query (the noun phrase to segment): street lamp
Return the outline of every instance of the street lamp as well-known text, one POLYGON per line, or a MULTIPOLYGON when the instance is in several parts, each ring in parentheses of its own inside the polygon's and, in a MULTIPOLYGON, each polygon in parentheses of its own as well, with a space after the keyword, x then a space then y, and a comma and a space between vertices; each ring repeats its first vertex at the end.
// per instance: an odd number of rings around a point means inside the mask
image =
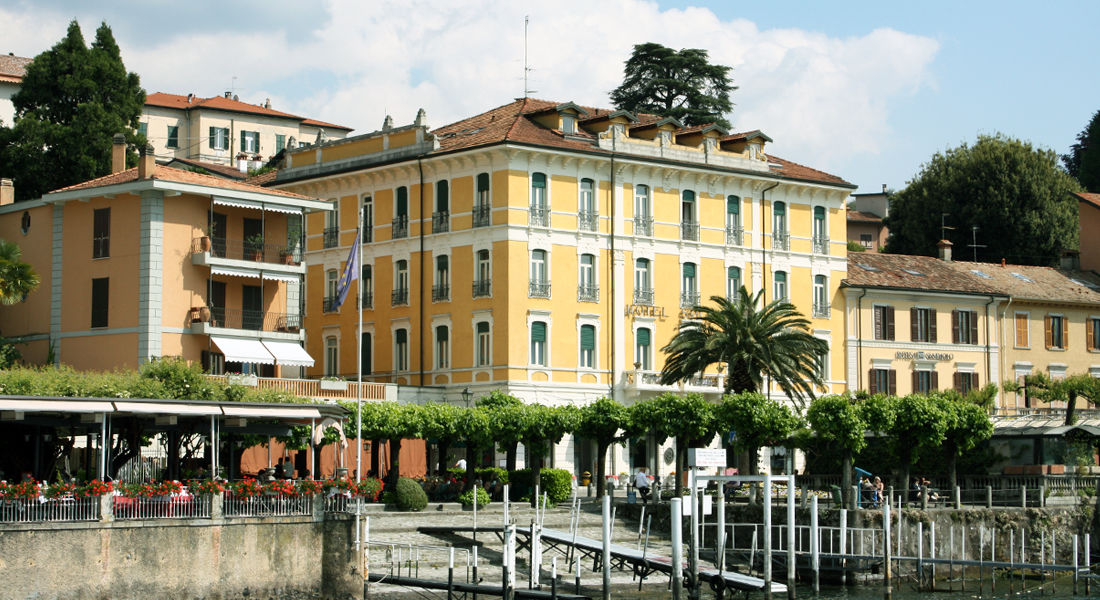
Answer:
POLYGON ((468 386, 461 393, 464 400, 467 408, 469 408, 471 400, 473 396, 473 393, 468 386))

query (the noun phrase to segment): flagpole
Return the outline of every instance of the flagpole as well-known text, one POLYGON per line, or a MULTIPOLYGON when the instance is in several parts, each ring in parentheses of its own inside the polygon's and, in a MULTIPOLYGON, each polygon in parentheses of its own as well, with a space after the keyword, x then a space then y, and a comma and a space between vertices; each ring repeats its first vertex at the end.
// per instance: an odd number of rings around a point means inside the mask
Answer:
MULTIPOLYGON (((357 349, 356 370, 357 374, 356 397, 356 488, 362 479, 362 456, 363 444, 361 439, 362 431, 362 420, 361 416, 362 400, 362 306, 363 284, 361 273, 356 273, 357 285, 356 313, 357 323, 357 349)), ((362 270, 362 240, 363 206, 360 199, 357 214, 357 228, 354 242, 356 249, 356 263, 357 269, 362 270)), ((362 499, 357 497, 356 502, 355 531, 355 548, 358 555, 356 564, 362 564, 363 557, 360 520, 362 499)))

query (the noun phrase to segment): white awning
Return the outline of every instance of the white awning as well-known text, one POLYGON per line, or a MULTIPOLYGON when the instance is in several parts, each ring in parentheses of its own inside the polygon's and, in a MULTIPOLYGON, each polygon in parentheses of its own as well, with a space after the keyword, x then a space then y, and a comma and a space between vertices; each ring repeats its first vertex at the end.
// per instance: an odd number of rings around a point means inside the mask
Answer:
POLYGON ((55 400, 35 399, 31 400, 17 399, 0 399, 0 410, 7 411, 40 412, 100 413, 107 412, 114 412, 114 406, 108 401, 67 399, 61 400, 55 400))
POLYGON ((222 412, 218 404, 201 405, 163 402, 116 402, 113 403, 118 412, 137 414, 208 416, 216 415, 220 416, 222 412))
POLYGON ((228 267, 211 267, 211 274, 216 275, 234 276, 252 278, 260 278, 260 272, 256 270, 232 268, 228 267))
POLYGON ((222 408, 225 416, 253 418, 299 419, 304 420, 321 418, 320 410, 304 405, 288 405, 284 407, 251 407, 246 405, 238 406, 230 406, 223 404, 222 408))
POLYGON ((263 209, 268 211, 292 214, 302 214, 302 208, 264 203, 263 209))
POLYGON ((262 275, 263 279, 275 281, 297 282, 301 280, 301 276, 297 274, 292 273, 274 272, 264 271, 262 275))
POLYGON ((314 366, 315 361, 302 346, 296 343, 290 342, 264 341, 263 344, 271 354, 275 357, 276 363, 281 366, 301 366, 310 367, 314 366))
POLYGON ((223 353, 227 362, 234 362, 268 364, 274 364, 275 359, 259 340, 251 340, 211 336, 211 340, 223 353))
POLYGON ((216 205, 262 210, 262 206, 260 203, 251 201, 236 199, 231 199, 215 196, 212 201, 216 205))

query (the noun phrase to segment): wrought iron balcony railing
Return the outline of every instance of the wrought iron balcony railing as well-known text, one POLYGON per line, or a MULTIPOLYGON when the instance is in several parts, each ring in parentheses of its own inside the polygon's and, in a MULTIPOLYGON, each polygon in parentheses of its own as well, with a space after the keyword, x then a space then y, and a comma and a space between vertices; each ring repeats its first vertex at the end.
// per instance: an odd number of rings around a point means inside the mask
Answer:
POLYGON ((829 237, 815 236, 813 239, 813 252, 816 254, 829 254, 829 237))
POLYGON ((695 222, 683 222, 681 225, 681 240, 698 241, 699 239, 699 224, 695 222))
POLYGON ((740 226, 726 226, 726 241, 727 245, 739 246, 743 245, 743 240, 744 228, 740 226))
POLYGON ((409 304, 409 292, 408 288, 399 288, 401 289, 396 289, 391 292, 391 306, 401 306, 409 304))
POLYGON ((491 282, 487 279, 482 281, 474 281, 472 285, 472 297, 476 298, 483 297, 489 297, 491 294, 491 282))
POLYGON ((580 284, 578 287, 578 301, 583 302, 599 302, 599 286, 590 284, 580 284))
POLYGON ((491 225, 491 206, 488 204, 483 204, 479 203, 474 206, 473 211, 473 227, 485 227, 491 225))
POLYGON ((300 263, 302 258, 302 241, 291 244, 277 244, 263 243, 258 241, 221 238, 198 237, 193 239, 192 248, 192 253, 208 252, 214 257, 248 261, 295 265, 300 263))
POLYGON ((633 221, 634 223, 634 234, 637 235, 651 237, 653 234, 653 218, 646 216, 635 216, 633 221))
POLYGON ((830 305, 827 303, 821 303, 815 301, 812 306, 812 314, 814 318, 828 318, 830 315, 830 305))
POLYGON ((654 301, 654 290, 651 288, 640 288, 634 290, 633 297, 633 304, 652 306, 654 301))
POLYGON ((442 284, 440 285, 434 285, 432 289, 432 301, 445 301, 450 299, 450 286, 446 284, 442 284))
POLYGON ((323 230, 323 248, 333 248, 338 246, 339 238, 339 227, 328 227, 323 230))
POLYGON ((531 205, 529 212, 529 223, 531 226, 550 227, 550 212, 548 208, 540 205, 531 205))
POLYGON ((550 298, 550 282, 546 281, 532 280, 529 283, 529 297, 536 298, 550 298))
MULTIPOLYGON (((301 317, 297 314, 292 314, 220 307, 211 307, 209 322, 211 327, 260 331, 285 332, 299 332, 301 325, 301 317)), ((329 301, 326 297, 326 308, 329 301)))
POLYGON ((578 229, 585 231, 597 231, 598 219, 598 212, 583 210, 578 212, 578 229))
POLYGON ((700 304, 700 293, 696 291, 689 292, 681 292, 681 308, 693 308, 700 304))
POLYGON ((772 234, 773 242, 772 241, 773 250, 780 250, 785 251, 789 250, 789 233, 783 232, 777 232, 772 234))
POLYGON ((400 216, 392 219, 392 239, 407 238, 408 236, 408 216, 400 216))
POLYGON ((433 233, 441 233, 449 231, 449 211, 441 211, 433 213, 433 233))

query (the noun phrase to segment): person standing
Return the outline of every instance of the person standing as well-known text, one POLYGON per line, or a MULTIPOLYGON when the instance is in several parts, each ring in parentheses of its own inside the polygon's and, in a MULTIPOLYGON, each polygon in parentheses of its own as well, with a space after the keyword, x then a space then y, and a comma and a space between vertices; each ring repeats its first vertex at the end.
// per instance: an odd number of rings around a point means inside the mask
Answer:
POLYGON ((635 487, 642 497, 643 502, 648 503, 648 497, 650 490, 650 483, 648 474, 646 472, 646 467, 642 466, 636 473, 634 479, 634 485, 635 487))

